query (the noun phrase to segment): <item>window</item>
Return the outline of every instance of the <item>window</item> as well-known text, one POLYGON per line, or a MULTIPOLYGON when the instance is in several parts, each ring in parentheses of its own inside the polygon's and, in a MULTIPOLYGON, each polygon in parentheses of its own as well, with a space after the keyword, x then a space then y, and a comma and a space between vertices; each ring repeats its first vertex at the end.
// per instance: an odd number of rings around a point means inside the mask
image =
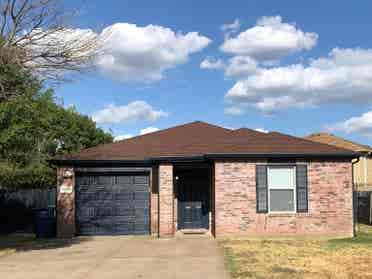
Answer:
POLYGON ((269 208, 269 212, 296 212, 296 166, 269 166, 267 170, 267 182, 268 188, 269 208))

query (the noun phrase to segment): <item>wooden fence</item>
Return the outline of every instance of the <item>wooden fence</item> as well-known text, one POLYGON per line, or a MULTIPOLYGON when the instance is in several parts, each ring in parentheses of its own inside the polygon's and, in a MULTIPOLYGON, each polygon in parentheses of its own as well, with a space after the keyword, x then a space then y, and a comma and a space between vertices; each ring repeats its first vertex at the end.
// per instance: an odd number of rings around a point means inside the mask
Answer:
POLYGON ((25 207, 33 209, 54 208, 56 200, 56 189, 30 189, 28 190, 20 190, 15 192, 11 192, 4 190, 0 190, 0 201, 7 203, 9 201, 16 201, 22 203, 25 207))
POLYGON ((42 209, 48 209, 50 213, 55 216, 56 193, 55 189, 48 189, 42 190, 38 189, 22 190, 11 192, 4 189, 0 189, 0 233, 9 233, 19 231, 23 231, 32 232, 34 229, 34 224, 35 210, 42 209))
POLYGON ((372 192, 356 192, 357 200, 357 219, 359 223, 368 224, 372 225, 372 192))

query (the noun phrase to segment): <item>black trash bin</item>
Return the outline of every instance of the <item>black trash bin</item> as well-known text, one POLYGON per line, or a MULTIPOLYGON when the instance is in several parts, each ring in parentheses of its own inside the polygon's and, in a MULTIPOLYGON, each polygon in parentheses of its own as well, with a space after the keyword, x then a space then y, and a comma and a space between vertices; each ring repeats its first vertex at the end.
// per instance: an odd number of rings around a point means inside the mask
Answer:
POLYGON ((39 238, 52 238, 56 236, 56 220, 55 215, 52 210, 48 209, 40 209, 35 211, 35 227, 36 237, 39 238))

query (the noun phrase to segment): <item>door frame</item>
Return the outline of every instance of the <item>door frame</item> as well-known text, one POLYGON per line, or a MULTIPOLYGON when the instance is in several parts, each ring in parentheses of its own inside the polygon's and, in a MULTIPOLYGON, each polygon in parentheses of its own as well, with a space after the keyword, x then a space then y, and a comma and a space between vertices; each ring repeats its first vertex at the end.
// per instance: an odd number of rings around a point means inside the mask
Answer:
POLYGON ((176 206, 177 212, 176 216, 177 224, 177 230, 194 230, 192 229, 198 230, 203 229, 210 230, 211 226, 212 198, 212 166, 208 163, 192 163, 190 164, 178 164, 173 166, 175 167, 174 188, 175 200, 177 204, 176 206), (208 212, 207 213, 207 220, 202 219, 202 224, 200 228, 193 228, 189 229, 184 227, 183 204, 180 200, 180 195, 181 195, 180 191, 181 189, 178 183, 176 178, 177 174, 177 169, 178 171, 187 170, 191 171, 196 169, 203 169, 206 173, 207 179, 202 191, 206 191, 205 204, 206 202, 208 212))

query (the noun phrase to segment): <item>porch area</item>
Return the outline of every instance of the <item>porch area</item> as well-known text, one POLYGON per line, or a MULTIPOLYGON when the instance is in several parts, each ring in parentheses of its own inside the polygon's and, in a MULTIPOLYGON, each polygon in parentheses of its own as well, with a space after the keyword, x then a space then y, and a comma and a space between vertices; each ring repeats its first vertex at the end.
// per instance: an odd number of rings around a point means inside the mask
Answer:
MULTIPOLYGON (((169 237, 182 234, 207 234, 214 235, 214 208, 213 165, 206 163, 197 163, 175 164, 160 164, 158 168, 158 179, 153 182, 158 181, 158 198, 158 235, 161 237, 169 237)), ((156 205, 152 206, 155 210, 156 205)), ((152 222, 154 227, 157 225, 152 222)))

